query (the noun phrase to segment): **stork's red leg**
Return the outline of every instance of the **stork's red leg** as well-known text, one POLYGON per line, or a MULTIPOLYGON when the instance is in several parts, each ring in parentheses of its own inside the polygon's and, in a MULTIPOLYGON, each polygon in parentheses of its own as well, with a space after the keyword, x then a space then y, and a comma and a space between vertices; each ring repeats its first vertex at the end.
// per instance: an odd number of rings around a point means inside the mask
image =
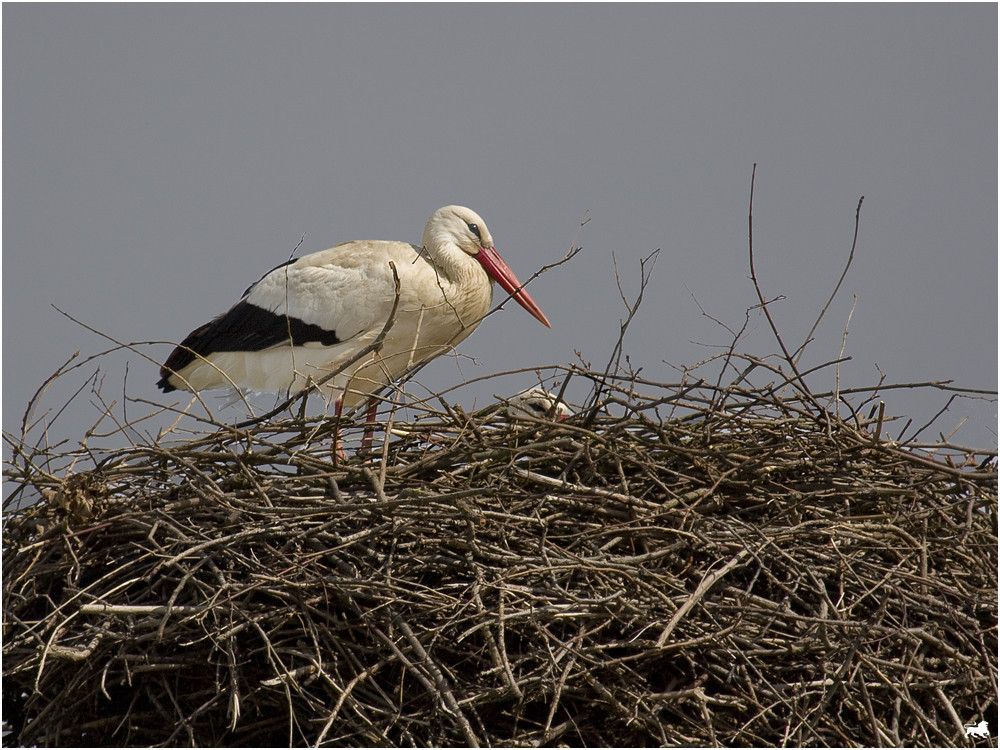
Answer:
POLYGON ((371 448, 374 430, 373 426, 376 420, 378 401, 376 397, 373 396, 369 398, 366 419, 366 428, 361 446, 363 452, 367 452, 371 448))
POLYGON ((342 397, 336 400, 334 412, 337 428, 333 436, 331 456, 334 464, 338 463, 338 459, 342 461, 346 460, 346 455, 339 445, 339 421, 342 414, 342 397))

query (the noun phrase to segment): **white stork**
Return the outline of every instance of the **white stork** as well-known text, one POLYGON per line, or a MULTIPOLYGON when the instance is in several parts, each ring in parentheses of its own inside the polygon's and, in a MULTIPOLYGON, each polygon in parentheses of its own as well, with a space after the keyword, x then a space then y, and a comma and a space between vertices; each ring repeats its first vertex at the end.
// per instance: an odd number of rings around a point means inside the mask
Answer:
MULTIPOLYGON (((325 396, 336 401, 337 413, 361 402, 416 366, 450 350, 474 331, 491 307, 494 280, 547 328, 551 324, 494 247, 492 237, 481 217, 468 208, 452 205, 437 209, 426 222, 421 246, 391 241, 352 241, 290 261, 270 271, 248 289, 231 309, 190 333, 164 363, 158 385, 164 392, 235 387, 247 391, 296 391, 330 373, 372 344, 386 326, 396 297, 391 261, 399 277, 399 299, 395 319, 378 352, 360 359, 321 387, 325 396)), ((368 422, 375 420, 375 397, 369 400, 368 422)))
POLYGON ((508 400, 507 415, 514 419, 519 419, 526 416, 538 419, 546 419, 552 417, 560 421, 568 418, 573 413, 565 403, 558 399, 556 395, 539 387, 533 387, 517 393, 508 400))

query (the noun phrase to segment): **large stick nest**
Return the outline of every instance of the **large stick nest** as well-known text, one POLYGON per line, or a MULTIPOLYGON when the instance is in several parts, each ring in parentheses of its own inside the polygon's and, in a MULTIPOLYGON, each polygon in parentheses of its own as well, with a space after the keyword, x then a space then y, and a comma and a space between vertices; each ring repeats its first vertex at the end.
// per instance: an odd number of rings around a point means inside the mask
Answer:
POLYGON ((56 476, 39 456, 22 450, 9 475, 23 495, 33 488, 44 500, 8 513, 4 528, 4 701, 10 741, 25 745, 824 745, 962 745, 965 724, 995 710, 997 678, 997 453, 888 442, 880 416, 841 418, 786 382, 764 387, 626 382, 570 367, 599 385, 590 408, 563 422, 512 423, 499 412, 437 411, 377 434, 375 455, 331 461, 331 420, 299 417, 243 429, 218 427, 181 441, 155 440, 104 455, 90 468, 56 476))

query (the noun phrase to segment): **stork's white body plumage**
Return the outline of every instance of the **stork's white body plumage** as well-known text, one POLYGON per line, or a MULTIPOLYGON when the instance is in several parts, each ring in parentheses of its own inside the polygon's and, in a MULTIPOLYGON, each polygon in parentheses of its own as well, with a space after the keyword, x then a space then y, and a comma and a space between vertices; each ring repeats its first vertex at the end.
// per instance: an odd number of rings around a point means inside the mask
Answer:
POLYGON ((395 319, 379 351, 360 360, 323 385, 323 392, 341 406, 353 406, 413 368, 451 349, 473 332, 490 309, 494 278, 535 317, 548 326, 548 321, 495 250, 486 225, 476 213, 461 206, 447 206, 435 212, 427 222, 421 247, 402 242, 352 241, 289 262, 272 270, 247 290, 237 306, 193 332, 175 349, 161 371, 160 387, 166 392, 179 388, 195 391, 226 387, 254 391, 295 391, 339 368, 376 340, 389 318, 396 295, 392 263, 399 278, 399 299, 395 319))

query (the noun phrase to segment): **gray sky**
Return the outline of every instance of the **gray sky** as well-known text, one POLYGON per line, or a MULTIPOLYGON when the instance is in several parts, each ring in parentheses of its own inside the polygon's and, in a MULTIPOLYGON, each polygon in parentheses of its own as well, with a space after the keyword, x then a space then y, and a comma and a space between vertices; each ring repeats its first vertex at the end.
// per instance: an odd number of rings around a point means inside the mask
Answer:
MULTIPOLYGON (((675 365, 693 365, 730 341, 698 308, 738 329, 757 297, 747 277, 747 208, 752 164, 757 163, 754 234, 757 269, 766 295, 787 297, 771 308, 788 344, 799 345, 835 284, 850 251, 856 204, 865 195, 856 260, 805 359, 806 366, 834 359, 856 294, 841 386, 874 385, 882 369, 889 383, 947 379, 971 388, 997 387, 997 5, 162 5, 4 4, 3 17, 3 428, 17 434, 24 405, 41 382, 77 349, 86 357, 107 343, 58 314, 52 305, 123 341, 176 341, 235 302, 247 285, 290 255, 316 251, 353 238, 419 241, 426 217, 442 204, 465 204, 485 217, 499 250, 522 279, 567 252, 585 215, 578 258, 538 279, 529 289, 554 325, 549 332, 511 302, 459 348, 479 362, 443 358, 421 372, 420 381, 436 390, 492 371, 576 361, 575 349, 598 367, 607 363, 625 310, 614 282, 613 251, 628 295, 638 291, 639 259, 661 248, 644 303, 626 339, 626 352, 647 378, 676 381, 675 365)), ((158 398, 156 366, 134 354, 103 359, 59 382, 44 404, 54 410, 100 365, 105 399, 158 398)), ((997 409, 987 402, 958 401, 938 427, 947 431, 969 416, 955 441, 980 447, 995 443, 997 409)), ((87 391, 53 424, 51 436, 79 439, 96 415, 87 391)), ((944 394, 886 394, 888 411, 926 419, 945 404, 944 394)), ((761 316, 742 350, 762 355, 778 350, 761 316)), ((454 395, 466 407, 483 404, 500 385, 492 382, 454 395)), ((142 349, 162 362, 170 348, 165 344, 142 349)), ((511 379, 508 394, 532 383, 511 379)), ((813 387, 833 388, 832 372, 813 387)))

